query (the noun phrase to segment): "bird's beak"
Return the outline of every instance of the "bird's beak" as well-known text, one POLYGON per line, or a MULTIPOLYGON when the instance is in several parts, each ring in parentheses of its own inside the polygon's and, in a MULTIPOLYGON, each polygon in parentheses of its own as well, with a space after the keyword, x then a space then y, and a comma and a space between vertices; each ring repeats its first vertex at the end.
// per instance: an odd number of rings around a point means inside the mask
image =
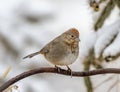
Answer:
POLYGON ((79 42, 81 40, 79 38, 75 38, 77 39, 75 40, 79 42))

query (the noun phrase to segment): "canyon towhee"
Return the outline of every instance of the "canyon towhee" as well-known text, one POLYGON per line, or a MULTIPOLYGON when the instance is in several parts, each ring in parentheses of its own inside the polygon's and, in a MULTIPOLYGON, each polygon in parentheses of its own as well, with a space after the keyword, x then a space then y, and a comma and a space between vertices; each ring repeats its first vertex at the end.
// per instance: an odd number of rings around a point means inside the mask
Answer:
POLYGON ((72 71, 71 70, 68 66, 69 65, 73 63, 77 58, 79 53, 79 33, 77 29, 73 28, 72 28, 68 30, 59 36, 57 37, 46 45, 39 51, 26 56, 27 57, 22 58, 24 59, 27 58, 31 58, 36 55, 41 54, 43 54, 46 59, 50 62, 55 65, 56 68, 60 68, 56 66, 58 65, 63 66, 67 66, 68 69, 68 70, 72 71))

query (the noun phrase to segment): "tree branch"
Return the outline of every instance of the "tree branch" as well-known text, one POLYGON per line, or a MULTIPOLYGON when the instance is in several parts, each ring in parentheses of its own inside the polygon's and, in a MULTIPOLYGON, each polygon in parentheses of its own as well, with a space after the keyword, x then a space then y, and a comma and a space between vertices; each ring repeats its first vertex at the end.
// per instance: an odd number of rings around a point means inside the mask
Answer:
MULTIPOLYGON (((84 71, 89 71, 90 69, 91 64, 94 62, 94 52, 93 47, 91 50, 90 48, 89 54, 86 58, 85 60, 84 58, 84 64, 83 62, 84 66, 84 71)), ((92 79, 88 76, 89 77, 84 77, 85 87, 86 85, 87 91, 88 92, 93 92, 93 86, 91 80, 92 79)))
MULTIPOLYGON (((18 81, 22 79, 30 76, 35 74, 42 73, 55 73, 64 75, 71 76, 71 72, 63 69, 60 69, 59 73, 58 70, 55 68, 46 67, 44 68, 38 68, 24 72, 16 76, 9 80, 0 87, 0 92, 1 92, 7 88, 11 85, 18 81)), ((77 77, 83 77, 96 75, 100 74, 104 74, 111 73, 120 74, 120 69, 112 68, 109 68, 105 69, 101 69, 88 71, 78 72, 73 71, 72 74, 72 76, 77 77)))
POLYGON ((110 0, 105 8, 102 12, 100 16, 95 24, 94 28, 96 32, 99 28, 101 28, 104 23, 104 22, 106 19, 107 18, 108 18, 111 13, 111 12, 114 8, 115 4, 115 0, 110 0))

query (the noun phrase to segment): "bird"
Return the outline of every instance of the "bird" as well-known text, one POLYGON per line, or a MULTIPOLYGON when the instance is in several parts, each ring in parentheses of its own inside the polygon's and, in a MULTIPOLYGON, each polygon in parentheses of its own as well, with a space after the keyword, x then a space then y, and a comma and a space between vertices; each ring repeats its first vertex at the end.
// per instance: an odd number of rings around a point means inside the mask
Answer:
POLYGON ((59 72, 60 67, 57 66, 66 66, 69 71, 72 71, 69 66, 71 64, 75 62, 78 57, 79 53, 79 41, 80 43, 79 35, 79 31, 75 28, 70 28, 60 35, 47 44, 40 50, 34 53, 28 55, 23 58, 23 59, 35 57, 34 56, 41 54, 44 55, 45 59, 54 65, 58 70, 59 72))

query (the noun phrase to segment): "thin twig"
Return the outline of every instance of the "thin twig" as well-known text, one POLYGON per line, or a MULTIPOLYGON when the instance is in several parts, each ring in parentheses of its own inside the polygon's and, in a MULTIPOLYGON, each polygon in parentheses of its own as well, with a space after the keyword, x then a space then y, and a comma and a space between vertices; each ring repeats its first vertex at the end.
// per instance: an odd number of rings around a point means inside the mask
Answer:
POLYGON ((116 88, 116 92, 119 92, 119 86, 120 80, 119 79, 119 75, 115 76, 117 77, 117 81, 118 81, 116 88))
POLYGON ((11 66, 9 66, 6 70, 2 76, 2 80, 3 78, 4 80, 10 71, 11 69, 11 66))
POLYGON ((118 82, 119 81, 115 81, 109 88, 107 92, 110 92, 115 86, 118 82))
POLYGON ((96 86, 93 88, 95 89, 99 87, 103 84, 114 78, 115 75, 113 75, 111 76, 100 83, 96 86))
MULTIPOLYGON (((65 69, 60 69, 60 71, 59 71, 55 68, 46 67, 44 68, 38 68, 24 72, 16 76, 9 80, 0 87, 0 92, 1 92, 7 88, 11 85, 18 81, 22 79, 30 76, 35 74, 42 73, 55 73, 64 75, 71 76, 71 71, 63 70, 65 69)), ((100 74, 104 74, 111 73, 120 74, 120 69, 112 68, 109 68, 105 69, 100 69, 88 71, 78 72, 73 71, 72 74, 72 76, 77 77, 83 77, 96 75, 100 74)))

